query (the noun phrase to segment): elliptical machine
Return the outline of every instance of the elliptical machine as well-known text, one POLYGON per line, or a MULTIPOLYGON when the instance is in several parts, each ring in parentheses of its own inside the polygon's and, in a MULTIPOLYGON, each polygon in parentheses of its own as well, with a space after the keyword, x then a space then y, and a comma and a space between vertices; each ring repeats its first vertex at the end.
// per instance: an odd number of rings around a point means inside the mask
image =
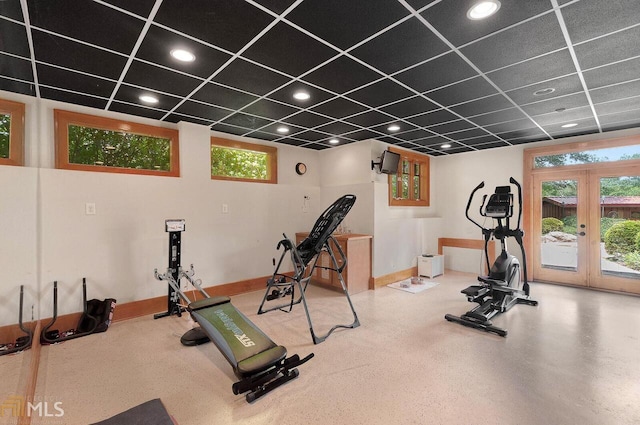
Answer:
POLYGON ((483 195, 482 202, 479 212, 481 216, 491 218, 497 221, 496 228, 485 228, 469 216, 469 210, 475 193, 484 187, 483 181, 471 192, 465 214, 468 219, 482 230, 485 243, 484 248, 488 276, 478 276, 479 285, 472 285, 460 292, 466 295, 469 302, 479 303, 476 307, 459 317, 449 314, 444 315, 446 320, 497 334, 504 337, 507 335, 507 330, 493 326, 490 319, 496 315, 507 311, 516 304, 526 304, 535 306, 539 303, 529 297, 530 288, 527 278, 526 258, 523 242, 524 233, 520 226, 522 214, 522 189, 519 183, 512 176, 509 181, 517 187, 519 208, 517 225, 513 230, 510 226, 510 219, 513 215, 513 204, 514 198, 511 192, 511 186, 497 186, 487 202, 487 194, 483 195), (513 237, 521 248, 523 263, 524 280, 521 279, 521 269, 519 260, 507 252, 506 238, 513 237), (499 240, 501 244, 501 252, 491 267, 489 260, 488 243, 492 236, 499 240))

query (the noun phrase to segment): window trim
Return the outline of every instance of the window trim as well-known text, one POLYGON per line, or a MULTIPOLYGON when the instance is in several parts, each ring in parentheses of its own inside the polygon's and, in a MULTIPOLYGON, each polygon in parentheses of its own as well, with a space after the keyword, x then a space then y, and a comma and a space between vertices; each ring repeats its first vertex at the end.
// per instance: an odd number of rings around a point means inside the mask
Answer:
POLYGON ((430 206, 430 158, 429 156, 395 148, 389 146, 388 150, 400 155, 400 161, 397 173, 388 175, 388 190, 389 206, 405 206, 426 207, 430 206), (413 193, 413 166, 416 162, 421 164, 420 193, 420 200, 406 199, 395 199, 392 192, 392 179, 399 177, 402 171, 402 161, 406 159, 411 162, 410 168, 411 174, 409 192, 411 197, 413 193))
POLYGON ((97 116, 55 109, 54 113, 55 137, 55 167, 59 169, 127 174, 148 175, 172 177, 180 177, 179 146, 179 134, 178 130, 97 116), (74 164, 69 162, 68 125, 75 125, 103 130, 120 131, 134 134, 170 139, 170 171, 163 171, 104 166, 98 165, 74 164))
MULTIPOLYGON (((218 146, 228 148, 263 152, 267 154, 267 174, 269 178, 263 180, 223 176, 219 176, 211 174, 211 180, 217 180, 236 181, 257 183, 278 184, 277 161, 277 148, 270 146, 238 141, 216 137, 211 137, 210 142, 210 153, 213 146, 218 146)), ((211 168, 211 155, 210 157, 210 170, 211 168)))
POLYGON ((11 116, 9 143, 9 158, 0 158, 0 165, 24 166, 24 141, 25 119, 25 104, 23 103, 0 99, 0 113, 7 114, 11 116))

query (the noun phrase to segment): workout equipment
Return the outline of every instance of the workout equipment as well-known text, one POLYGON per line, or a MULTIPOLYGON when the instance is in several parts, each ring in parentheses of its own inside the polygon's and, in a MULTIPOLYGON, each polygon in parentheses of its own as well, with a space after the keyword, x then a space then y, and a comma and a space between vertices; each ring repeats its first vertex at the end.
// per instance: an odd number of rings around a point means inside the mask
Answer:
POLYGON ((23 321, 23 307, 24 291, 24 287, 22 284, 20 287, 19 319, 19 327, 25 335, 17 338, 15 343, 6 345, 0 344, 0 356, 17 352, 25 350, 31 347, 33 336, 33 332, 29 329, 24 326, 23 321))
MULTIPOLYGON (((168 270, 172 270, 172 275, 175 281, 179 282, 180 256, 181 233, 185 230, 185 220, 173 220, 165 220, 165 231, 169 233, 169 259, 168 270)), ((170 316, 174 314, 180 317, 184 310, 179 304, 179 296, 172 287, 168 284, 167 310, 166 312, 155 314, 154 319, 170 316)))
POLYGON ((513 215, 513 205, 514 201, 510 186, 497 186, 484 207, 487 195, 483 195, 482 202, 479 210, 480 216, 493 218, 497 223, 496 228, 485 228, 469 216, 469 210, 475 193, 484 187, 484 180, 472 192, 468 201, 465 214, 468 219, 482 230, 485 243, 484 250, 488 276, 478 276, 479 285, 472 285, 460 292, 466 295, 469 302, 478 303, 478 306, 459 317, 449 314, 445 315, 446 320, 497 334, 503 337, 507 335, 507 330, 499 328, 493 325, 490 319, 496 315, 507 311, 516 304, 525 304, 535 306, 539 303, 530 298, 530 288, 527 277, 526 256, 523 244, 524 233, 520 228, 522 213, 522 190, 520 185, 512 176, 509 182, 517 187, 519 208, 517 225, 513 230, 510 226, 510 219, 513 215), (520 263, 517 258, 507 252, 506 238, 513 237, 520 247, 523 259, 524 280, 522 281, 520 263), (492 236, 501 242, 501 253, 491 266, 489 262, 488 243, 492 236))
MULTIPOLYGON (((197 345, 205 337, 213 342, 231 365, 236 375, 240 380, 232 385, 232 390, 235 395, 246 393, 245 398, 250 403, 300 375, 296 367, 313 358, 313 352, 301 360, 297 354, 287 358, 286 348, 276 344, 243 314, 231 304, 229 297, 223 296, 210 297, 200 284, 199 280, 193 278, 195 273, 192 264, 190 271, 183 271, 178 262, 176 269, 169 267, 166 273, 160 274, 154 269, 156 279, 167 282, 172 292, 187 303, 186 309, 200 326, 189 331, 180 340, 185 345, 197 345), (187 279, 205 299, 192 301, 181 289, 180 282, 182 278, 187 279)), ((179 244, 174 244, 179 240, 170 236, 170 253, 176 253, 179 259, 179 244)), ((171 233, 179 232, 180 226, 174 226, 175 223, 166 223, 166 228, 171 233)))
POLYGON ((322 342, 335 330, 341 328, 352 329, 358 327, 360 323, 348 293, 343 277, 342 272, 347 265, 347 259, 340 245, 335 239, 332 234, 353 206, 356 200, 355 195, 344 195, 336 201, 323 212, 317 220, 308 236, 297 246, 283 233, 284 238, 277 245, 277 249, 285 247, 273 275, 267 282, 267 288, 261 304, 258 310, 258 315, 275 310, 279 310, 287 313, 292 311, 293 306, 302 302, 306 315, 314 345, 322 342), (347 299, 354 319, 352 323, 347 325, 338 324, 333 327, 324 335, 318 337, 314 330, 305 295, 307 287, 316 268, 329 270, 337 273, 343 292, 347 299), (288 252, 294 269, 292 275, 280 271, 284 258, 288 252), (265 303, 282 298, 290 296, 290 302, 286 304, 281 304, 265 309, 265 303), (318 264, 321 252, 327 252, 331 261, 331 266, 325 266, 318 264), (337 247, 341 265, 337 260, 332 246, 337 247), (299 289, 299 297, 295 298, 295 287, 299 289), (313 261, 312 266, 307 267, 313 261))

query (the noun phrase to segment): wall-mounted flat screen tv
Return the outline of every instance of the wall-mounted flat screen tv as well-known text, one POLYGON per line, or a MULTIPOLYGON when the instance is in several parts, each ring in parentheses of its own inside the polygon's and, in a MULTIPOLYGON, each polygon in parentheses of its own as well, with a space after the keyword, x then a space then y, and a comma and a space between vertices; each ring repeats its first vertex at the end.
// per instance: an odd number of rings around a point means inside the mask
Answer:
POLYGON ((388 150, 384 150, 382 154, 379 165, 381 173, 390 174, 397 174, 398 167, 400 160, 400 155, 397 153, 388 150))

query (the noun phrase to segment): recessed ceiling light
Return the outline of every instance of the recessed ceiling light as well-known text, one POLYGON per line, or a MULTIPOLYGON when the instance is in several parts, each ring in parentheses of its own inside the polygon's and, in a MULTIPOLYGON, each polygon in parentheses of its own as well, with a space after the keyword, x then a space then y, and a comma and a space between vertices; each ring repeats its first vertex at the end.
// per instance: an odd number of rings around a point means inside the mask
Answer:
POLYGON ((155 97, 150 95, 141 95, 140 97, 139 95, 139 100, 146 103, 152 104, 156 104, 160 101, 155 97))
POLYGON ((337 139, 330 139, 329 142, 330 144, 334 144, 334 145, 339 143, 339 140, 337 139))
POLYGON ((440 146, 441 148, 446 149, 451 147, 451 144, 447 144, 449 143, 445 144, 444 144, 440 146))
POLYGON ((567 123, 569 124, 565 124, 560 127, 564 128, 569 128, 574 127, 578 125, 577 123, 567 123))
POLYGON ((195 55, 192 53, 186 50, 182 49, 175 49, 170 52, 171 56, 180 61, 185 62, 193 62, 195 59, 195 55))
POLYGON ((284 126, 279 126, 276 131, 279 133, 287 133, 289 132, 289 128, 284 126))
POLYGON ((550 94, 554 92, 555 92, 555 88, 549 87, 550 88, 546 88, 538 90, 533 93, 536 96, 540 96, 550 94))
POLYGON ((392 132, 398 131, 400 130, 400 126, 396 124, 394 124, 387 127, 388 132, 389 131, 393 131, 392 132))
POLYGON ((478 20, 486 18, 492 15, 498 11, 501 5, 500 1, 496 0, 484 0, 477 3, 470 8, 467 12, 467 17, 472 20, 478 20))
POLYGON ((308 100, 310 97, 309 93, 302 91, 298 91, 293 94, 293 97, 298 100, 308 100))

